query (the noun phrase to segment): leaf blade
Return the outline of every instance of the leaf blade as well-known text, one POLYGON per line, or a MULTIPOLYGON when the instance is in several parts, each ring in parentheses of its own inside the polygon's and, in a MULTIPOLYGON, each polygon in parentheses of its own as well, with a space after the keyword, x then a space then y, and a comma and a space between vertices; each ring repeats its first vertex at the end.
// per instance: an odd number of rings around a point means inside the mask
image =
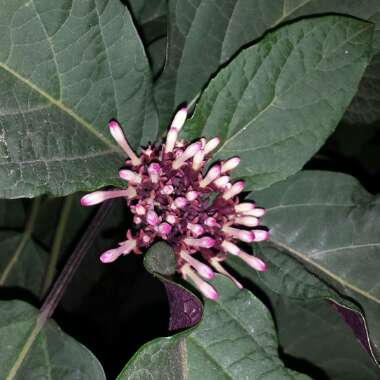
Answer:
POLYGON ((344 296, 352 299, 363 308, 375 353, 378 358, 379 326, 376 316, 380 309, 380 299, 378 279, 376 272, 380 246, 378 230, 379 200, 366 192, 355 179, 349 176, 337 173, 305 171, 266 190, 255 194, 256 200, 268 206, 268 213, 263 220, 272 229, 269 244, 272 248, 285 252, 300 261, 312 272, 344 296))
POLYGON ((214 158, 221 159, 237 155, 241 158, 241 164, 234 172, 235 176, 245 178, 247 188, 262 189, 300 170, 305 163, 320 147, 336 126, 355 93, 360 79, 370 58, 372 31, 372 25, 344 17, 328 16, 301 21, 290 25, 269 34, 257 44, 244 50, 212 79, 198 102, 195 112, 184 131, 184 137, 190 140, 200 136, 211 137, 220 136, 221 144, 214 158), (333 75, 334 82, 330 83, 333 75))
POLYGON ((222 7, 219 3, 197 1, 181 0, 181 6, 177 6, 177 1, 169 1, 169 20, 171 27, 168 33, 169 40, 167 53, 168 59, 163 73, 155 86, 155 98, 159 109, 161 126, 166 126, 179 104, 184 103, 192 104, 197 98, 210 79, 217 71, 220 66, 226 64, 241 48, 258 40, 268 31, 276 28, 283 23, 309 16, 314 16, 330 14, 340 14, 370 21, 376 24, 375 39, 375 47, 378 51, 380 42, 379 4, 376 0, 372 0, 362 3, 352 0, 344 2, 333 0, 298 1, 292 2, 287 1, 233 0, 224 2, 222 7), (194 64, 194 57, 200 57, 199 63, 194 64))
POLYGON ((91 189, 117 182, 115 173, 121 158, 120 151, 109 137, 106 125, 110 118, 118 118, 121 123, 128 121, 126 132, 131 143, 135 145, 155 139, 157 131, 157 117, 152 99, 149 94, 152 78, 144 50, 126 7, 117 1, 93 0, 88 3, 66 1, 56 4, 43 0, 28 1, 19 0, 4 4, 1 16, 4 32, 0 57, 0 75, 3 85, 0 90, 0 103, 3 110, 2 114, 0 171, 1 183, 0 196, 12 198, 24 196, 30 197, 45 193, 64 195, 78 190, 91 189))
POLYGON ((127 365, 119 376, 118 380, 138 378, 139 373, 156 378, 162 378, 168 374, 158 362, 146 362, 147 357, 154 358, 153 351, 161 352, 165 346, 177 344, 182 344, 181 353, 177 352, 177 358, 181 359, 181 378, 196 379, 203 377, 214 379, 235 379, 259 377, 266 379, 280 378, 287 379, 308 379, 308 377, 291 371, 285 368, 277 356, 277 348, 274 327, 269 313, 261 302, 246 290, 241 291, 236 288, 224 276, 219 276, 212 282, 220 294, 220 300, 216 302, 205 300, 205 313, 203 319, 197 327, 169 338, 158 339, 144 346, 127 365))
POLYGON ((80 376, 84 379, 106 379, 103 370, 96 358, 86 349, 61 331, 53 321, 49 321, 42 331, 38 332, 36 328, 38 311, 31 306, 21 301, 1 301, 0 305, 2 316, 2 322, 0 328, 0 340, 4 349, 0 357, 0 371, 1 377, 8 380, 15 379, 21 379, 46 376, 52 379, 73 378, 80 376), (18 360, 20 354, 24 350, 26 355, 23 361, 18 360), (34 334, 36 339, 26 344, 34 334))

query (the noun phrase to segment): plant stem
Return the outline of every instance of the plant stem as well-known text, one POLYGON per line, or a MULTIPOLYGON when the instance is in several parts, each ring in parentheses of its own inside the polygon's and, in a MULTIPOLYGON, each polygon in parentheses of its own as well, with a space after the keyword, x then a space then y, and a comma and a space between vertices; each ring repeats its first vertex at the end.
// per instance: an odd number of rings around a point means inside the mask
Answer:
POLYGON ((41 202, 41 197, 38 197, 33 200, 29 218, 26 224, 22 237, 12 258, 4 270, 0 278, 0 286, 4 285, 10 273, 23 251, 28 241, 31 237, 37 217, 41 202))
POLYGON ((39 325, 43 326, 47 319, 52 316, 64 293, 87 251, 94 240, 101 227, 102 223, 114 204, 113 200, 109 200, 100 207, 95 216, 65 265, 46 298, 40 310, 38 321, 39 325))
POLYGON ((56 268, 61 248, 64 235, 69 218, 74 199, 72 195, 66 197, 63 204, 61 213, 57 228, 54 237, 47 270, 44 282, 42 289, 42 297, 46 296, 46 293, 50 287, 54 278, 56 272, 56 268))
POLYGON ((24 344, 19 354, 6 379, 7 380, 13 380, 16 376, 19 369, 33 345, 35 340, 44 326, 49 317, 53 314, 67 287, 75 272, 93 241, 100 228, 105 217, 111 209, 114 203, 112 200, 111 200, 104 203, 97 212, 92 221, 65 265, 45 300, 41 308, 35 324, 24 344))

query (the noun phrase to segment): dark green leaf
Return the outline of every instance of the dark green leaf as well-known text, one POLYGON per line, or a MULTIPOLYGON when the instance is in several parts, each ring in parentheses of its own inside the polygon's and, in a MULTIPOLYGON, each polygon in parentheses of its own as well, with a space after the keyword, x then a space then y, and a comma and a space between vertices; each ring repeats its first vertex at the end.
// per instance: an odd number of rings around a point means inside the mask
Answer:
POLYGON ((349 328, 328 302, 321 301, 305 302, 293 301, 283 297, 273 297, 271 303, 274 310, 276 324, 278 331, 281 350, 288 360, 292 358, 293 366, 307 365, 316 367, 325 374, 326 378, 320 374, 314 378, 321 379, 346 380, 374 380, 378 379, 380 371, 356 339, 349 328))
POLYGON ((320 147, 335 128, 356 91, 358 83, 370 57, 372 32, 371 24, 345 17, 327 16, 298 22, 268 34, 263 40, 254 46, 244 50, 212 80, 199 100, 193 117, 187 125, 184 134, 189 139, 201 136, 209 137, 218 136, 222 139, 215 158, 224 158, 238 155, 242 161, 235 173, 246 180, 247 188, 262 189, 300 170, 305 163, 320 147))
POLYGON ((0 378, 6 380, 43 379, 60 380, 65 379, 70 380, 78 379, 85 380, 106 380, 102 367, 95 357, 82 345, 61 331, 54 321, 49 321, 36 337, 33 343, 28 347, 28 340, 36 331, 36 319, 39 312, 28 304, 20 301, 0 301, 0 344, 1 348, 0 357, 0 378), (21 354, 26 354, 24 361, 17 360, 21 354))
POLYGON ((254 195, 255 200, 269 210, 262 222, 271 229, 269 245, 281 253, 293 256, 324 281, 344 295, 354 300, 364 311, 375 353, 379 358, 380 326, 378 318, 380 310, 380 290, 378 273, 380 245, 379 223, 380 213, 380 204, 379 199, 368 194, 355 179, 346 175, 327 172, 303 172, 254 195))
POLYGON ((107 122, 112 118, 116 118, 125 125, 125 132, 133 146, 155 139, 157 128, 157 116, 151 96, 151 74, 144 50, 127 9, 121 2, 110 0, 66 0, 55 2, 48 0, 15 0, 1 5, 0 94, 1 120, 0 139, 0 196, 11 198, 24 196, 31 197, 43 193, 62 195, 82 189, 92 189, 114 182, 123 157, 108 133, 107 122))
POLYGON ((42 285, 47 264, 47 253, 27 235, 16 232, 0 231, 0 287, 16 287, 29 290, 33 294, 38 297, 42 289, 42 285))
POLYGON ((275 307, 276 320, 279 333, 279 338, 283 353, 299 360, 305 360, 323 371, 329 379, 338 380, 377 380, 380 374, 379 369, 360 345, 346 324, 327 302, 296 302, 287 300, 283 298, 278 298, 275 307))
MULTIPOLYGON (((146 28, 149 28, 149 24, 156 22, 156 23, 163 19, 166 19, 167 11, 167 0, 155 0, 154 2, 147 0, 124 0, 130 7, 131 11, 142 29, 144 34, 146 33, 146 28)), ((161 34, 166 34, 166 28, 162 28, 161 34)), ((151 39, 149 38, 145 41, 150 43, 151 39)), ((149 35, 146 37, 150 37, 149 35)))
POLYGON ((152 42, 147 48, 147 53, 150 60, 153 74, 155 77, 160 73, 164 66, 165 62, 165 53, 166 49, 167 39, 166 37, 162 37, 152 42))
POLYGON ((205 309, 203 319, 199 325, 188 331, 169 338, 161 338, 147 344, 137 353, 123 370, 118 379, 144 379, 148 378, 157 379, 219 379, 308 379, 308 377, 286 369, 278 357, 276 336, 273 323, 268 311, 259 300, 246 290, 239 290, 227 279, 221 276, 217 276, 213 283, 220 295, 218 302, 205 300, 205 309))
POLYGON ((271 245, 264 242, 254 247, 255 255, 261 259, 267 264, 268 268, 266 272, 259 272, 252 269, 239 259, 235 257, 231 257, 227 260, 229 265, 242 276, 255 284, 258 283, 262 284, 273 292, 279 295, 299 300, 307 300, 332 298, 342 302, 341 298, 336 291, 327 285, 319 278, 305 269, 304 265, 286 254, 287 253, 270 246, 271 245))
POLYGON ((138 28, 146 49, 146 52, 149 59, 153 75, 155 77, 161 72, 165 62, 167 37, 167 0, 157 0, 153 1, 147 0, 125 0, 129 6, 132 14, 137 23, 138 28))
POLYGON ((366 125, 374 123, 380 120, 380 53, 377 53, 372 59, 360 84, 358 93, 355 97, 354 100, 347 111, 343 120, 344 124, 359 125, 366 125))
POLYGON ((24 205, 22 200, 0 200, 0 227, 3 229, 21 229, 25 224, 25 210, 24 205))
POLYGON ((380 142, 380 52, 373 58, 364 75, 360 84, 358 92, 350 106, 346 112, 340 124, 335 132, 328 141, 321 153, 325 156, 336 159, 333 161, 342 163, 342 170, 349 171, 350 174, 360 178, 365 186, 375 192, 380 192, 380 155, 378 154, 380 142))
POLYGON ((167 243, 163 242, 158 242, 149 249, 145 255, 144 260, 144 265, 148 271, 166 276, 174 274, 176 269, 176 258, 175 254, 173 250, 167 243))
POLYGON ((160 113, 160 123, 164 128, 169 121, 178 105, 182 103, 193 103, 214 73, 244 46, 253 42, 262 37, 264 33, 283 23, 306 16, 332 14, 344 14, 370 21, 376 24, 375 39, 375 48, 380 51, 380 4, 378 0, 367 0, 363 1, 349 0, 226 0, 222 2, 194 0, 169 0, 169 29, 168 58, 164 71, 157 84, 155 97, 160 113))
MULTIPOLYGON (((355 305, 344 299, 335 291, 316 276, 308 271, 302 264, 285 253, 270 247, 261 242, 254 250, 256 255, 268 264, 268 270, 264 273, 257 272, 243 264, 238 259, 230 258, 228 264, 243 277, 252 283, 246 283, 248 288, 252 284, 254 289, 259 288, 265 300, 269 300, 279 333, 280 346, 285 354, 290 356, 290 360, 295 361, 292 368, 304 368, 305 372, 311 375, 318 371, 322 370, 333 379, 345 376, 349 379, 356 380, 356 367, 363 371, 363 380, 372 378, 377 372, 376 364, 355 338, 353 332, 333 308, 331 301, 326 302, 322 299, 333 300, 343 304, 365 324, 364 318, 360 313, 355 305), (310 365, 301 366, 304 360, 310 365)), ((365 327, 360 332, 360 337, 368 342, 367 331, 365 327)), ((366 348, 371 352, 367 343, 366 348)), ((316 378, 323 378, 320 374, 316 378)))

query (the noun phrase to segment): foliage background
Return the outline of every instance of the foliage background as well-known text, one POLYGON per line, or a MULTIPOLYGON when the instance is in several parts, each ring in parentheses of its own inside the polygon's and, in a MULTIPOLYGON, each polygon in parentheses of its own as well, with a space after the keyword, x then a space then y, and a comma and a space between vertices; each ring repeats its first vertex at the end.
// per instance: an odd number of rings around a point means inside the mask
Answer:
MULTIPOLYGON (((243 310, 250 301, 256 306, 237 318, 237 325, 251 324, 249 328, 267 332, 263 341, 235 329, 230 336, 250 341, 246 353, 241 343, 235 354, 260 359, 237 368, 259 378, 259 374, 274 371, 273 378, 303 378, 355 380, 378 379, 379 333, 378 321, 380 298, 377 270, 379 239, 379 166, 380 6, 377 0, 359 1, 290 0, 272 1, 131 0, 124 4, 116 0, 47 1, 3 0, 0 4, 1 45, 0 54, 0 193, 1 197, 0 218, 1 347, 9 347, 0 354, 1 378, 24 378, 49 373, 52 378, 104 378, 102 366, 109 378, 145 378, 161 367, 175 379, 182 374, 184 362, 190 378, 199 378, 198 367, 205 371, 210 368, 206 355, 216 356, 216 370, 208 375, 222 378, 220 372, 233 367, 216 353, 194 349, 205 329, 214 328, 213 340, 223 333, 223 325, 212 319, 225 307, 229 308, 228 295, 240 299, 230 310, 243 310), (94 215, 94 210, 78 208, 80 192, 119 183, 116 174, 122 157, 104 128, 111 117, 121 121, 132 144, 136 147, 160 137, 180 103, 197 104, 193 118, 187 123, 184 136, 191 139, 201 135, 222 137, 224 150, 219 150, 217 158, 238 154, 244 158, 238 175, 247 181, 252 199, 269 210, 264 222, 272 229, 271 241, 252 250, 270 264, 266 274, 253 273, 231 259, 230 265, 251 292, 235 295, 235 290, 218 278, 215 284, 223 290, 221 305, 206 304, 202 324, 185 334, 146 345, 122 371, 126 363, 143 344, 155 338, 174 334, 168 331, 169 305, 163 283, 144 269, 142 257, 126 257, 109 266, 98 265, 98 254, 120 240, 131 218, 119 202, 115 202, 53 316, 66 335, 51 321, 26 353, 26 358, 20 365, 16 360, 34 329, 37 311, 50 285, 46 273, 58 274, 94 215), (67 215, 60 243, 56 231, 66 211, 67 215), (164 355, 150 362, 151 354, 163 351, 164 355), (264 359, 257 355, 263 348, 269 348, 264 359), (17 364, 21 368, 14 376, 10 370, 17 364), (186 345, 188 357, 179 356, 186 345), (233 135, 241 137, 226 145, 233 135)), ((226 378, 239 378, 243 375, 231 371, 226 378)))

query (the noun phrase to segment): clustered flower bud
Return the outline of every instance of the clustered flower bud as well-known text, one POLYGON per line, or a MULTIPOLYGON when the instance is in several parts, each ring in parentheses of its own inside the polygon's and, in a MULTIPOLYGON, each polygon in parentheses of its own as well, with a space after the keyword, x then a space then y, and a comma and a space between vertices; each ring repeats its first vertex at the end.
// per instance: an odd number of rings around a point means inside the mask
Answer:
POLYGON ((164 144, 149 145, 138 157, 129 145, 119 124, 115 120, 109 123, 110 132, 127 156, 124 167, 119 173, 120 178, 127 182, 126 188, 107 191, 98 191, 85 195, 81 200, 81 204, 85 206, 95 205, 111 198, 121 197, 125 199, 130 210, 134 215, 134 228, 127 231, 126 240, 119 243, 118 247, 104 252, 99 259, 104 263, 111 263, 121 256, 133 252, 139 255, 157 239, 165 240, 173 247, 176 255, 176 269, 185 279, 190 281, 207 297, 214 300, 218 297, 217 291, 206 281, 213 278, 215 270, 231 279, 238 288, 243 287, 221 264, 229 254, 237 256, 255 270, 266 271, 266 264, 258 258, 243 251, 238 244, 258 242, 268 239, 268 232, 259 226, 259 219, 266 211, 261 208, 257 208, 253 202, 239 202, 239 195, 244 189, 244 181, 231 182, 229 173, 239 165, 240 159, 235 157, 214 164, 205 171, 205 166, 220 141, 217 137, 208 141, 204 138, 189 144, 179 140, 178 135, 187 118, 187 108, 182 108, 175 114, 164 144))

